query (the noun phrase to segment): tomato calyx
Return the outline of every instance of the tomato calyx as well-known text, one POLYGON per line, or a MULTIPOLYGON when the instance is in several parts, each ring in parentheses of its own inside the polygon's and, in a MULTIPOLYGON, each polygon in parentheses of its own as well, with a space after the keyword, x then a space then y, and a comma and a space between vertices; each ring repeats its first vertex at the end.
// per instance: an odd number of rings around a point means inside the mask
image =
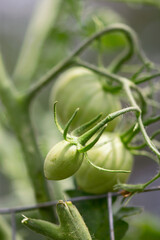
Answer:
POLYGON ((119 116, 121 112, 125 113, 128 109, 121 110, 110 114, 100 121, 99 121, 101 114, 95 117, 95 118, 79 127, 78 129, 74 129, 76 133, 78 130, 78 136, 72 133, 68 133, 70 126, 76 115, 79 110, 78 108, 76 109, 66 124, 64 128, 62 128, 58 121, 56 111, 56 107, 57 101, 54 104, 54 117, 55 123, 60 132, 62 133, 64 140, 59 142, 51 148, 46 157, 44 165, 44 172, 47 179, 52 180, 61 180, 69 177, 76 173, 82 164, 83 160, 87 161, 93 167, 99 171, 105 172, 118 173, 130 173, 131 171, 126 170, 108 169, 98 166, 92 162, 89 158, 87 153, 98 141, 107 125, 107 123, 113 119, 117 116, 119 116), (96 126, 91 127, 94 123, 96 126), (96 137, 93 136, 97 133, 96 137))
POLYGON ((122 84, 119 84, 119 83, 115 85, 114 86, 112 82, 108 83, 106 77, 104 80, 103 78, 100 82, 104 91, 107 92, 114 94, 115 94, 119 93, 122 89, 122 84))
POLYGON ((72 133, 70 135, 68 132, 70 126, 72 122, 76 116, 79 110, 79 108, 76 109, 68 121, 63 129, 58 122, 56 111, 56 108, 57 100, 54 104, 54 117, 55 123, 58 129, 63 135, 64 140, 67 141, 72 144, 77 146, 77 150, 81 153, 87 152, 89 150, 96 144, 106 127, 108 125, 104 124, 103 125, 105 126, 98 126, 98 128, 93 127, 89 130, 88 130, 89 127, 98 120, 101 116, 101 114, 97 116, 89 122, 88 122, 85 124, 74 130, 74 135, 72 133), (100 128, 103 128, 99 131, 101 132, 95 137, 96 138, 87 144, 89 145, 85 145, 100 128), (85 131, 87 131, 86 132, 78 137, 76 136, 75 135, 76 131, 79 134, 83 133, 85 131), (93 132, 92 130, 93 128, 93 132))
POLYGON ((78 152, 84 154, 85 157, 89 164, 101 171, 119 173, 130 173, 130 171, 126 170, 114 170, 102 168, 92 163, 89 158, 87 154, 87 150, 88 151, 96 144, 103 133, 106 127, 108 122, 112 120, 117 116, 120 115, 118 111, 109 115, 100 121, 98 120, 101 118, 102 114, 100 114, 90 121, 84 124, 77 128, 70 134, 68 132, 69 128, 77 114, 79 110, 79 108, 76 109, 68 121, 63 129, 60 125, 58 121, 56 112, 56 108, 57 100, 54 104, 54 117, 55 123, 60 132, 63 134, 64 140, 70 143, 71 144, 76 145, 77 149, 78 152), (98 132, 99 130, 99 132, 96 137, 92 140, 92 137, 98 132), (75 133, 78 133, 78 136, 75 136, 75 133), (96 123, 96 125, 92 127, 91 126, 96 123), (90 142, 87 144, 88 140, 90 142), (98 123, 96 122, 99 121, 98 123), (74 131, 74 136, 73 134, 74 131))

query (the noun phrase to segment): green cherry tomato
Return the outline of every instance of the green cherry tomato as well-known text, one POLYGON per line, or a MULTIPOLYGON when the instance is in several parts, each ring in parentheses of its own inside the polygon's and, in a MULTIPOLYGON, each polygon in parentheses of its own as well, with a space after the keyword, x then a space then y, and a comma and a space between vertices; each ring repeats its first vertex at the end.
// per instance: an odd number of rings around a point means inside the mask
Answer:
POLYGON ((44 165, 44 173, 46 178, 50 180, 61 180, 69 177, 73 175, 78 169, 82 163, 83 159, 83 154, 78 152, 77 150, 77 146, 70 143, 64 140, 53 146, 53 147, 49 152, 46 157, 44 165))
MULTIPOLYGON (((78 115, 76 117, 72 123, 71 128, 74 129, 79 126, 89 121, 101 113, 103 113, 103 117, 114 111, 121 109, 121 104, 119 98, 119 94, 109 92, 104 89, 105 79, 95 74, 91 71, 81 67, 75 67, 77 68, 72 68, 63 73, 59 78, 56 83, 52 91, 51 96, 52 106, 55 101, 58 101, 57 108, 57 114, 61 123, 64 124, 66 123, 75 110, 76 108, 80 108, 78 115)), ((117 118, 107 125, 106 131, 112 131, 116 126, 119 119, 117 118)))
MULTIPOLYGON (((107 169, 118 170, 132 170, 133 158, 130 152, 126 149, 118 136, 114 134, 106 134, 105 132, 95 146, 87 153, 90 160, 92 162, 96 165, 107 169)), ((86 159, 84 158, 83 162, 80 168, 75 175, 76 177, 77 185, 84 191, 89 193, 98 194, 105 193, 113 190, 113 186, 119 182, 124 183, 126 182, 128 178, 130 173, 117 173, 103 172, 97 169, 90 165, 86 159)))

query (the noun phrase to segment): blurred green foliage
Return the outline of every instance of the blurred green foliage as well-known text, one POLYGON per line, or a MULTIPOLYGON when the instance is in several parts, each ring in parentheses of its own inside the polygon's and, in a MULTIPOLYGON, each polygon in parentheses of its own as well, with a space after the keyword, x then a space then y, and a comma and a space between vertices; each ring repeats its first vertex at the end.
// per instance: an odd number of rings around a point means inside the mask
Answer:
POLYGON ((123 240, 135 240, 133 239, 140 240, 159 240, 160 238, 160 229, 159 225, 160 221, 160 218, 148 213, 149 214, 145 213, 141 215, 143 216, 136 216, 132 219, 129 219, 130 224, 130 228, 123 240))
MULTIPOLYGON (((74 46, 104 27, 114 23, 127 22, 121 16, 114 11, 108 8, 99 10, 91 9, 89 15, 84 15, 85 1, 76 0, 78 1, 70 0, 64 2, 63 6, 58 15, 56 23, 50 30, 46 41, 41 50, 42 51, 37 70, 32 80, 35 81, 45 72, 67 56, 74 46)), ((25 166, 22 160, 22 154, 17 142, 14 137, 7 119, 7 116, 0 105, 1 110, 0 117, 0 169, 1 179, 5 179, 8 185, 4 195, 0 195, 0 207, 8 207, 20 205, 28 205, 34 202, 33 191, 29 181, 25 166)), ((48 106, 51 84, 47 89, 38 96, 31 111, 36 134, 41 152, 44 158, 50 147, 61 138, 54 126, 53 115, 52 111, 48 106)), ((106 199, 101 200, 87 201, 76 204, 85 221, 95 238, 100 240, 109 239, 109 232, 107 215, 108 212, 106 199)), ((160 236, 159 219, 153 216, 147 215, 140 218, 137 216, 133 222, 128 221, 131 226, 124 240, 159 240, 160 236)), ((124 47, 125 41, 122 35, 116 34, 112 34, 106 37, 103 37, 101 41, 93 44, 93 49, 99 49, 110 52, 124 47)), ((139 213, 139 210, 134 208, 129 210, 125 208, 118 211, 115 217, 115 225, 116 239, 119 240, 123 237, 128 228, 128 223, 122 219, 130 215, 139 213)), ((124 2, 147 3, 160 6, 159 0, 124 0, 124 2)), ((65 189, 73 187, 72 178, 67 181, 59 183, 65 189)), ((70 197, 79 196, 80 192, 70 192, 70 197)), ((8 233, 8 225, 4 223, 4 225, 0 224, 8 233)), ((0 239, 5 240, 9 239, 9 236, 3 238, 0 234, 0 239)), ((2 190, 3 181, 0 181, 0 187, 2 190)), ((49 185, 53 190, 53 181, 49 185)), ((25 239, 28 239, 28 231, 25 239)))

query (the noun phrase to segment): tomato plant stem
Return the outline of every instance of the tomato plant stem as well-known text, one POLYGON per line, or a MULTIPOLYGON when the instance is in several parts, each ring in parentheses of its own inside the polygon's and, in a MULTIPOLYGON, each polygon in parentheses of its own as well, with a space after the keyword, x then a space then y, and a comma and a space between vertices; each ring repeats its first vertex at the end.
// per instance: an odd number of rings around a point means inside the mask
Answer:
POLYGON ((79 137, 78 140, 80 143, 80 144, 84 145, 100 128, 104 127, 107 123, 111 121, 117 117, 125 113, 132 111, 138 111, 137 107, 127 107, 129 108, 125 108, 110 114, 105 117, 107 118, 105 118, 98 123, 97 123, 95 127, 92 128, 88 131, 79 137))
MULTIPOLYGON (((123 86, 123 88, 127 95, 132 106, 136 108, 137 108, 137 115, 136 113, 137 121, 138 125, 141 132, 143 136, 146 143, 151 150, 155 153, 159 160, 160 160, 160 153, 149 137, 145 129, 142 119, 142 111, 137 104, 135 100, 131 89, 133 89, 137 91, 141 99, 143 99, 142 106, 144 106, 145 99, 144 101, 143 96, 140 91, 135 84, 127 79, 114 74, 108 72, 100 69, 96 67, 93 65, 86 63, 83 61, 79 61, 77 60, 76 62, 77 64, 93 71, 107 77, 110 77, 110 79, 120 82, 123 86)), ((145 188, 145 184, 141 184, 139 185, 141 190, 145 188)), ((123 188, 124 185, 123 184, 119 184, 118 186, 117 184, 117 189, 119 188, 123 188)), ((134 191, 134 186, 132 186, 132 191, 134 191)), ((135 191, 137 191, 136 187, 135 186, 135 191)), ((127 188, 129 185, 128 183, 127 188)), ((133 128, 132 132, 134 130, 133 128)), ((155 179, 155 177, 152 178, 155 179)), ((123 141, 123 138, 122 139, 123 141)))
MULTIPOLYGON (((124 34, 125 35, 129 45, 129 50, 124 52, 126 53, 122 55, 122 57, 117 59, 110 68, 112 68, 112 71, 118 71, 125 62, 130 59, 134 52, 137 52, 140 59, 144 64, 148 63, 148 60, 143 53, 138 41, 137 37, 135 33, 132 29, 127 26, 123 24, 114 24, 109 27, 105 28, 101 31, 97 33, 90 37, 81 44, 78 48, 74 50, 72 54, 61 62, 52 68, 43 76, 39 79, 35 85, 31 86, 31 88, 26 91, 26 95, 28 99, 28 103, 30 103, 32 99, 36 96, 39 91, 51 81, 60 73, 61 73, 67 68, 71 66, 74 62, 75 57, 79 56, 91 43, 97 39, 99 39, 103 36, 109 33, 114 32, 120 32, 124 34)), ((113 79, 116 80, 116 78, 113 79)))
MULTIPOLYGON (((29 115, 28 109, 23 98, 16 90, 14 86, 7 75, 1 59, 0 64, 0 94, 1 100, 6 109, 11 126, 14 131, 17 138, 19 142, 24 155, 24 157, 30 180, 33 186, 34 191, 36 200, 38 203, 50 200, 48 188, 45 180, 43 176, 43 165, 42 160, 37 144, 29 115)), ((45 211, 41 211, 44 218, 55 219, 52 210, 46 210, 45 211)))
POLYGON ((160 76, 160 73, 157 73, 152 75, 148 75, 144 77, 142 77, 140 78, 135 81, 135 84, 140 84, 144 82, 149 81, 160 76))

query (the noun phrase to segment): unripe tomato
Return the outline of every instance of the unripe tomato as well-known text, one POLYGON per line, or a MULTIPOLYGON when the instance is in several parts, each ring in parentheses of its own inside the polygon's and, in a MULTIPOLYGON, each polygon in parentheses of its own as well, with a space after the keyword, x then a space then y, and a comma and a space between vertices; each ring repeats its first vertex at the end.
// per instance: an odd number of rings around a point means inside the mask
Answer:
POLYGON ((78 152, 77 150, 77 146, 70 143, 64 140, 53 146, 53 147, 49 152, 46 157, 44 165, 44 169, 45 177, 50 180, 59 180, 64 179, 71 176, 77 171, 81 164, 83 160, 83 154, 78 152))
MULTIPOLYGON (((58 101, 57 110, 57 114, 62 124, 66 124, 66 123, 75 110, 76 108, 80 108, 78 115, 72 123, 71 128, 73 129, 89 121, 101 113, 103 113, 103 117, 114 111, 121 109, 121 104, 118 97, 118 94, 114 93, 107 92, 103 87, 105 83, 105 79, 95 74, 91 71, 81 67, 75 67, 77 68, 72 68, 63 73, 59 78, 53 89, 51 96, 52 106, 55 101, 58 101)), ((116 119, 109 123, 106 129, 108 131, 112 131, 115 127, 117 123, 118 119, 116 119)))
MULTIPOLYGON (((114 134, 107 134, 105 133, 91 150, 88 151, 88 156, 91 162, 100 167, 113 170, 131 170, 132 168, 133 158, 130 152, 126 149, 118 136, 114 134)), ((115 173, 103 172, 97 169, 88 163, 88 161, 84 158, 83 162, 80 168, 75 175, 78 186, 84 191, 89 193, 98 194, 104 193, 106 192, 113 191, 113 186, 119 182, 125 183, 129 177, 129 173, 115 173)))

